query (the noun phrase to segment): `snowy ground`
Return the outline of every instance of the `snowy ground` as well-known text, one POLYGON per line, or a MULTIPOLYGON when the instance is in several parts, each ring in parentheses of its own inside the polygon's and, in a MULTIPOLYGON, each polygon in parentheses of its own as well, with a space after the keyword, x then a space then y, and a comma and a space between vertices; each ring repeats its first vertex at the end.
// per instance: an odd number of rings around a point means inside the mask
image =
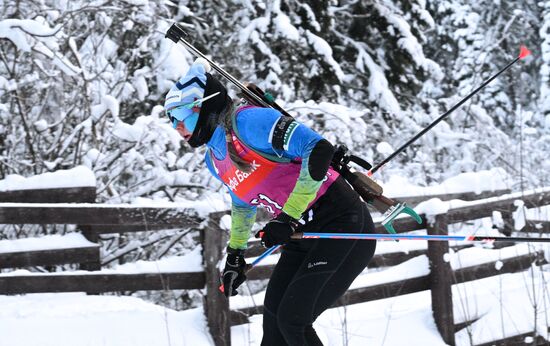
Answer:
MULTIPOLYGON (((95 296, 74 293, 70 294, 32 294, 21 296, 0 296, 0 346, 152 346, 170 346, 213 345, 206 331, 206 324, 201 308, 178 312, 131 297, 95 296)), ((550 278, 550 272, 537 270, 505 275, 454 286, 455 322, 479 318, 469 330, 462 330, 456 334, 457 345, 470 345, 470 334, 474 344, 532 331, 534 314, 533 304, 537 302, 537 327, 540 333, 550 340, 547 327, 550 323, 548 282, 550 278)), ((323 314, 315 324, 317 330, 325 345, 381 345, 445 345, 437 331, 431 315, 430 293, 426 291, 417 293, 329 310, 323 314)), ((261 338, 261 315, 251 317, 251 323, 232 328, 232 345, 259 345, 261 338)))
MULTIPOLYGON (((179 312, 164 308, 133 297, 96 296, 74 293, 70 294, 32 294, 17 296, 0 296, 0 346, 76 346, 85 345, 142 346, 213 345, 207 332, 202 308, 179 312)), ((460 331, 456 336, 458 346, 476 344, 532 331, 535 324, 540 334, 550 339, 547 328, 550 324, 550 295, 549 290, 550 266, 520 273, 508 274, 454 286, 455 323, 479 319, 469 329, 460 331), (537 306, 537 322, 533 322, 535 302, 537 306)), ((417 293, 329 310, 322 315, 315 325, 325 345, 445 345, 435 327, 431 313, 430 292, 417 293)), ((540 249, 548 250, 542 245, 519 244, 499 250, 478 246, 451 253, 448 257, 454 269, 489 261, 499 261, 540 249)), ((426 256, 419 256, 401 264, 384 269, 367 270, 355 280, 351 287, 362 287, 409 277, 428 274, 428 262, 426 256)), ((152 263, 130 263, 103 271, 114 272, 157 272, 160 267, 164 272, 183 267, 200 271, 200 255, 197 249, 184 256, 171 257, 152 263)), ((251 323, 231 328, 233 345, 259 345, 261 338, 261 315, 251 317, 251 323)), ((377 254, 400 251, 406 252, 427 247, 425 241, 379 242, 377 254)), ((242 295, 232 298, 231 305, 235 308, 261 304, 264 292, 251 296, 242 295)), ((19 270, 0 274, 0 276, 29 275, 27 271, 19 270)), ((275 262, 278 256, 270 256, 263 265, 275 262)))
MULTIPOLYGON (((530 279, 530 270, 522 273, 510 274, 455 286, 453 290, 456 322, 480 318, 469 330, 464 329, 456 334, 457 345, 470 345, 470 333, 472 338, 473 344, 477 344, 532 331, 534 313, 532 304, 536 301, 539 305, 538 315, 538 331, 550 340, 547 328, 550 322, 548 282, 550 273, 539 274, 533 281, 535 289, 533 292, 528 283, 530 279), (534 300, 532 292, 536 293, 534 300)), ((445 345, 438 333, 431 315, 430 291, 417 293, 329 310, 322 315, 315 324, 316 329, 326 345, 381 345, 411 345, 426 346, 445 345)), ((261 316, 253 316, 251 324, 233 327, 232 332, 234 345, 258 345, 261 338, 261 316)))

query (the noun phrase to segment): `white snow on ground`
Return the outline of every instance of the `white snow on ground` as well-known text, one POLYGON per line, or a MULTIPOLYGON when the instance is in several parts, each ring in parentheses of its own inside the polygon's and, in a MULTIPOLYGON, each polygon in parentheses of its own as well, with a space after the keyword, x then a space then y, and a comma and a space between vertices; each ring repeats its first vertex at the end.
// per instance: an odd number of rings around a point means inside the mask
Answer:
POLYGON ((456 335, 457 346, 471 345, 469 333, 475 344, 480 344, 533 331, 535 325, 539 334, 550 341, 548 326, 550 322, 550 296, 549 292, 550 274, 548 266, 542 270, 537 269, 511 274, 506 274, 453 286, 454 311, 455 323, 480 318, 470 328, 459 331, 456 335), (533 321, 536 315, 536 323, 533 321))
MULTIPOLYGON (((79 294, 34 294, 21 296, 0 296, 0 345, 42 346, 47 345, 66 346, 95 345, 139 346, 144 345, 212 345, 205 326, 201 309, 177 312, 147 303, 135 298, 104 296, 87 296, 79 294), (32 329, 33 333, 24 332, 32 329)), ((538 329, 543 336, 550 320, 548 282, 550 275, 547 269, 543 272, 538 271, 509 274, 453 286, 456 323, 480 318, 469 330, 475 344, 531 331, 533 324, 533 302, 537 302, 538 329)), ((430 295, 428 291, 327 310, 314 325, 325 345, 444 345, 431 317, 430 295)), ((428 262, 425 256, 419 256, 397 266, 378 271, 368 270, 355 281, 351 288, 370 285, 427 274, 428 262)), ((495 261, 527 253, 536 249, 532 245, 521 244, 498 250, 473 247, 450 254, 451 265, 455 268, 473 265, 488 261, 495 261)), ((261 338, 261 315, 251 317, 251 324, 232 327, 232 342, 236 345, 259 345, 261 338)), ((232 308, 263 304, 264 291, 253 296, 238 296, 231 299, 232 308)), ((149 263, 139 270, 144 263, 137 262, 120 266, 113 271, 151 272, 150 268, 170 269, 162 264, 149 263)), ((188 254, 188 262, 172 262, 173 268, 200 269, 200 248, 188 254)), ((404 251, 425 247, 426 241, 411 241, 414 245, 386 242, 404 251)), ((470 335, 464 330, 457 333, 457 345, 470 345, 470 335)))
MULTIPOLYGON (((331 346, 342 345, 354 346, 375 345, 386 345, 429 346, 445 345, 436 329, 432 316, 430 291, 416 293, 328 310, 320 316, 314 325, 324 343, 331 346)), ((550 322, 548 284, 550 273, 537 271, 531 281, 530 271, 513 274, 508 274, 453 286, 453 292, 455 311, 455 323, 479 318, 470 329, 474 344, 478 344, 505 337, 532 331, 534 313, 531 282, 534 283, 538 305, 539 331, 550 340, 546 327, 550 322)), ((261 316, 257 315, 252 318, 250 324, 232 327, 232 343, 238 345, 259 345, 261 338, 261 316)), ((467 330, 461 330, 456 335, 457 345, 470 345, 467 330)))
MULTIPOLYGON (((0 346, 46 346, 50 345, 63 346, 97 345, 136 346, 212 345, 201 308, 179 312, 160 307, 132 297, 92 296, 77 294, 33 294, 17 296, 0 296, 0 346)), ((547 327, 550 323, 549 279, 550 273, 548 266, 541 271, 508 274, 453 286, 456 323, 479 318, 468 331, 464 330, 457 333, 457 345, 469 345, 532 331, 535 301, 537 306, 537 330, 548 338, 547 327)), ((430 292, 422 292, 329 310, 322 315, 315 325, 325 345, 445 345, 435 327, 431 313, 430 292)), ((550 247, 522 244, 494 251, 479 246, 445 254, 454 269, 486 262, 494 262, 497 268, 502 268, 502 260, 542 249, 550 259, 550 247)), ((128 263, 96 273, 148 273, 202 270, 200 246, 186 255, 169 257, 157 261, 128 263)), ((77 169, 29 178, 11 176, 0 182, 0 190, 96 185, 86 178, 75 183, 78 179, 87 176, 86 172, 77 169)), ((369 286, 391 281, 428 274, 428 261, 426 256, 420 256, 393 267, 367 270, 354 281, 352 288, 369 286)), ((464 185, 476 191, 506 188, 505 182, 497 179, 501 172, 488 171, 477 176, 465 174, 436 187, 421 188, 421 192, 412 189, 411 195, 464 192, 464 185)), ((47 249, 80 246, 89 243, 76 233, 63 236, 47 236, 43 238, 0 241, 0 251, 47 249)), ((162 203, 139 198, 134 205, 109 205, 109 207, 198 208, 200 215, 216 210, 223 210, 225 205, 220 199, 177 203, 162 203)), ((261 338, 261 316, 252 316, 250 324, 232 327, 232 340, 234 345, 259 345, 261 338)), ((378 242, 377 253, 404 252, 426 248, 426 241, 378 242)), ((454 200, 450 202, 433 201, 419 207, 428 213, 436 213, 440 209, 481 203, 454 200)), ((494 233, 490 228, 490 217, 470 225, 457 225, 456 230, 459 234, 469 234, 478 231, 494 233)), ((263 304, 264 291, 252 296, 240 295, 231 299, 232 308, 263 304)), ((525 211, 527 219, 548 220, 548 207, 525 211)), ((75 207, 102 207, 92 204, 25 204, 28 208, 52 206, 75 207)), ((34 275, 25 270, 17 270, 0 275, 34 275)), ((83 271, 47 274, 50 275, 95 274, 83 271)), ((270 256, 261 265, 274 264, 279 256, 270 256)), ((521 192, 506 196, 521 199, 521 192)), ((23 204, 1 203, 3 207, 23 204)))
POLYGON ((79 293, 69 294, 30 294, 22 296, 0 296, 0 345, 7 346, 165 346, 213 345, 207 332, 206 323, 202 309, 195 309, 178 312, 155 305, 134 297, 98 296, 89 296, 79 293))
MULTIPOLYGON (((179 312, 157 306, 132 297, 92 296, 77 294, 32 294, 20 296, 0 296, 0 345, 13 346, 146 346, 213 345, 208 335, 202 309, 195 309, 179 312)), ((456 323, 479 318, 470 329, 475 344, 530 331, 533 325, 534 301, 539 305, 537 311, 539 331, 548 338, 548 332, 544 330, 550 321, 548 285, 550 272, 528 271, 484 279, 454 286, 453 291, 456 323)), ((320 316, 315 326, 326 346, 401 345, 420 346, 445 345, 437 331, 431 315, 430 291, 416 293, 328 310, 320 316)), ((251 323, 232 327, 232 344, 237 345, 259 345, 261 338, 261 315, 251 317, 251 323)), ((456 333, 457 345, 471 345, 466 331, 456 333)))

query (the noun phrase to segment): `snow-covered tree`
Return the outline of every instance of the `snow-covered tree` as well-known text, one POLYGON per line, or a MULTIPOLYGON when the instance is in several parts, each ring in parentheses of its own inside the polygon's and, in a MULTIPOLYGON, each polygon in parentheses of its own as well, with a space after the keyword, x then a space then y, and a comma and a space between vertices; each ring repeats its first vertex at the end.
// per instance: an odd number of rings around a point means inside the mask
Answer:
POLYGON ((169 127, 162 128, 163 120, 158 119, 159 109, 153 111, 154 106, 159 104, 165 91, 186 68, 189 55, 175 49, 162 38, 169 23, 165 18, 171 11, 161 2, 143 2, 111 1, 107 3, 86 3, 58 1, 42 2, 25 2, 7 1, 0 8, 4 20, 0 21, 2 31, 0 53, 2 58, 0 84, 0 135, 3 146, 0 172, 2 176, 13 173, 26 175, 66 168, 85 163, 95 170, 98 177, 100 196, 107 199, 125 193, 126 199, 150 193, 142 186, 140 191, 131 188, 157 177, 165 177, 160 171, 167 173, 174 170, 176 159, 181 153, 180 143, 169 127), (137 120, 152 113, 156 115, 145 120, 137 120))

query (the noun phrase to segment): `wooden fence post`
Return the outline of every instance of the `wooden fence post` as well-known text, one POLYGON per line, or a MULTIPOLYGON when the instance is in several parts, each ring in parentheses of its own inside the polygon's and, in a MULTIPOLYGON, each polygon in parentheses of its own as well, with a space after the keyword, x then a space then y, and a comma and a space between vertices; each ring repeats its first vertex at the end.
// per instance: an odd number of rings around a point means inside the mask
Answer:
POLYGON ((206 281, 206 293, 203 304, 209 329, 216 346, 231 346, 230 327, 230 321, 229 300, 219 291, 220 281, 220 272, 218 266, 219 261, 223 258, 223 249, 225 248, 227 240, 227 235, 225 231, 221 229, 219 225, 220 217, 212 214, 209 222, 206 228, 201 231, 202 237, 203 253, 206 281))
MULTIPOLYGON (((94 243, 99 244, 99 234, 93 230, 93 227, 88 225, 77 225, 77 227, 81 232, 84 237, 89 241, 94 243)), ((92 262, 84 263, 80 263, 79 267, 81 270, 94 271, 100 271, 101 269, 100 248, 98 248, 97 253, 97 257, 92 262)), ((81 199, 77 202, 84 203, 95 203, 97 196, 97 191, 95 187, 91 188, 91 187, 86 190, 88 192, 85 194, 81 194, 81 199)))
MULTIPOLYGON (((451 288, 453 275, 451 267, 449 262, 445 261, 444 257, 449 251, 449 246, 447 241, 428 241, 428 255, 430 266, 430 282, 433 314, 436 325, 444 341, 449 345, 455 346, 455 337, 452 292, 451 288)), ((433 224, 429 224, 427 228, 427 233, 431 235, 448 235, 447 223, 444 215, 437 215, 433 224)))
POLYGON ((506 211, 507 212, 502 212, 503 225, 502 229, 502 233, 507 236, 511 236, 512 232, 514 231, 515 223, 513 216, 513 214, 510 210, 510 212, 506 211))
MULTIPOLYGON (((92 226, 85 226, 79 225, 78 228, 81 232, 84 237, 89 241, 98 244, 99 242, 99 235, 95 232, 93 230, 92 226)), ((97 271, 101 270, 100 249, 99 247, 97 250, 97 258, 93 262, 83 263, 79 266, 81 270, 93 271, 97 271)))

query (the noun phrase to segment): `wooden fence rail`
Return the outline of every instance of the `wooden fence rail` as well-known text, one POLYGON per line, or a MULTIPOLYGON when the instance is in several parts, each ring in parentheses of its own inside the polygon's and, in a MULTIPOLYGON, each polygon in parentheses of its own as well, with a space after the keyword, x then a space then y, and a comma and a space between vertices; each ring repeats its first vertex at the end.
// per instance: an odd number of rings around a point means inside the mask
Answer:
POLYGON ((28 190, 0 191, 0 202, 25 203, 94 203, 96 199, 96 186, 83 186, 81 187, 59 188, 30 189, 28 190))
POLYGON ((196 211, 192 209, 157 207, 138 207, 130 205, 99 205, 74 203, 76 204, 52 204, 16 203, 0 203, 0 224, 66 224, 114 226, 121 225, 159 226, 168 227, 197 227, 202 220, 198 216, 196 211))
POLYGON ((83 247, 59 249, 41 250, 26 251, 0 252, 0 269, 5 268, 31 267, 34 266, 47 266, 74 263, 87 264, 98 263, 100 260, 99 244, 83 247))
POLYGON ((118 274, 114 273, 107 274, 90 272, 85 274, 74 274, 58 273, 3 276, 0 277, 0 294, 7 294, 37 293, 50 292, 80 292, 95 293, 125 291, 152 290, 195 289, 201 289, 205 287, 205 272, 167 273, 118 274))
POLYGON ((471 192, 452 193, 438 194, 415 196, 408 196, 404 197, 394 196, 389 196, 395 199, 413 206, 418 204, 429 199, 436 198, 445 201, 456 199, 467 201, 479 200, 502 195, 508 194, 512 191, 509 189, 500 189, 492 191, 484 191, 479 193, 471 192))
MULTIPOLYGON (((211 217, 206 231, 201 231, 201 241, 203 245, 204 271, 198 272, 118 274, 104 272, 7 275, 0 276, 0 294, 83 291, 93 293, 113 291, 157 290, 206 288, 204 305, 209 327, 216 345, 230 345, 230 326, 246 322, 249 315, 262 312, 262 306, 254 306, 230 311, 228 301, 218 290, 219 282, 219 262, 222 258, 226 242, 225 233, 219 228, 219 218, 225 213, 218 213, 211 217)), ((24 195, 15 193, 0 195, 0 224, 77 224, 90 241, 97 242, 99 234, 157 230, 171 228, 188 228, 197 227, 205 221, 191 209, 156 207, 139 207, 124 205, 90 205, 92 193, 81 194, 87 203, 74 204, 60 203, 62 199, 55 197, 62 190, 35 194, 36 200, 44 204, 24 203, 24 195)), ((502 270, 496 271, 494 262, 453 271, 442 256, 449 251, 448 242, 430 242, 427 249, 414 251, 408 254, 396 253, 375 256, 371 266, 384 266, 397 264, 415 256, 424 255, 428 257, 431 271, 429 275, 349 290, 334 306, 339 306, 363 302, 431 289, 435 322, 445 342, 453 346, 455 330, 464 326, 454 326, 450 285, 472 280, 527 269, 535 260, 542 262, 537 253, 503 260, 502 270)), ((448 225, 491 216, 494 211, 501 211, 507 219, 517 207, 513 203, 520 198, 527 208, 550 204, 550 188, 525 194, 512 194, 471 202, 464 206, 449 209, 445 215, 435 216, 435 223, 427 224, 425 216, 421 225, 409 218, 398 218, 393 224, 399 232, 427 229, 430 234, 446 234, 448 225)), ((0 253, 0 268, 25 266, 61 264, 74 259, 73 248, 63 252, 51 250, 35 251, 31 253, 0 253)), ((81 251, 77 263, 83 263, 82 268, 100 270, 99 246, 95 245, 81 251)), ((249 280, 267 279, 270 275, 273 266, 259 266, 249 273, 249 280)), ((476 198, 473 194, 467 195, 437 195, 441 199, 467 199, 476 198)), ((252 243, 247 256, 258 256, 263 250, 259 245, 252 243)), ((73 188, 70 201, 78 201, 78 192, 73 188)), ((377 222, 376 227, 377 232, 385 232, 382 225, 377 222)), ((465 248, 469 245, 456 245, 454 251, 465 248)), ((413 196, 408 202, 416 203, 413 196)))

